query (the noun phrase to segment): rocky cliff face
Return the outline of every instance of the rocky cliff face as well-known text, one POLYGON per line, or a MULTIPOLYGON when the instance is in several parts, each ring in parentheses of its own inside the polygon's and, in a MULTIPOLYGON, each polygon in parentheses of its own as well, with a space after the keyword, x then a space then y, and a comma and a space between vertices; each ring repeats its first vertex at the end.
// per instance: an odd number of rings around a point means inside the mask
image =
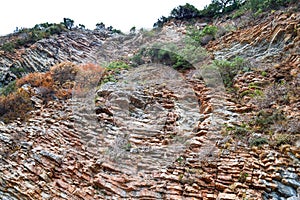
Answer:
POLYGON ((78 31, 65 32, 59 35, 50 37, 51 38, 40 40, 28 48, 17 50, 13 53, 9 53, 1 52, 0 69, 0 83, 5 85, 10 81, 31 72, 39 72, 48 71, 50 67, 60 62, 69 61, 76 63, 93 63, 97 62, 96 52, 98 51, 105 39, 105 35, 97 31, 77 30, 78 31))
MULTIPOLYGON (((299 94, 299 72, 300 68, 299 41, 300 34, 299 13, 282 13, 273 14, 262 23, 234 31, 207 45, 210 54, 193 69, 181 73, 169 67, 152 63, 122 71, 115 76, 116 81, 103 83, 100 87, 94 88, 84 95, 75 95, 69 100, 54 100, 43 105, 38 96, 33 97, 36 108, 26 123, 18 121, 0 125, 0 196, 4 199, 221 199, 227 200, 244 199, 276 199, 293 200, 300 196, 300 161, 299 128, 300 113, 299 94), (221 83, 219 74, 206 71, 200 67, 209 64, 215 59, 229 59, 238 55, 248 61, 251 70, 240 73, 234 78, 235 93, 228 92, 221 83), (270 98, 263 101, 273 101, 265 107, 257 105, 259 101, 247 93, 253 84, 264 92, 270 85, 279 90, 284 86, 284 81, 294 87, 284 94, 290 94, 290 99, 283 101, 270 98), (267 134, 249 119, 260 119, 259 109, 272 113, 278 110, 286 115, 285 123, 272 117, 271 126, 263 124, 270 132, 277 125, 282 125, 282 130, 277 127, 275 133, 267 134), (277 145, 267 144, 266 139, 273 141, 279 131, 292 135, 293 141, 277 145), (274 83, 282 83, 281 88, 274 83)), ((0 57, 4 74, 12 67, 28 69, 30 71, 44 71, 57 62, 68 60, 78 63, 91 62, 101 63, 130 56, 140 48, 155 41, 168 42, 175 42, 180 40, 185 32, 184 27, 169 26, 164 28, 156 37, 147 37, 141 34, 126 37, 106 38, 91 32, 70 32, 56 37, 41 41, 14 57, 0 57)))
POLYGON ((91 63, 102 64, 119 59, 127 58, 140 48, 154 42, 155 38, 165 42, 168 41, 175 41, 180 39, 180 35, 174 33, 170 30, 166 30, 162 33, 155 34, 155 37, 148 37, 142 34, 130 35, 125 36, 117 35, 112 35, 96 30, 92 31, 88 30, 75 30, 77 31, 64 32, 59 35, 53 36, 39 41, 27 48, 19 49, 12 53, 6 53, 3 51, 0 52, 0 85, 5 85, 19 77, 21 77, 31 72, 43 72, 48 71, 51 66, 63 62, 69 61, 78 64, 91 63))

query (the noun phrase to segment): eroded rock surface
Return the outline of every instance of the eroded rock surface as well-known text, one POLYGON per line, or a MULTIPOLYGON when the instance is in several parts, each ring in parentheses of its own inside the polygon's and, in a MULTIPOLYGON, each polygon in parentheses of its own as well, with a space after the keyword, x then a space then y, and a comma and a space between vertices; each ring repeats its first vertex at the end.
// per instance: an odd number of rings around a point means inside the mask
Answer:
MULTIPOLYGON (((37 96, 32 98, 37 109, 32 111, 30 119, 25 123, 17 121, 7 124, 0 124, 0 198, 6 199, 213 199, 233 200, 238 199, 296 199, 300 192, 300 145, 282 145, 276 149, 267 144, 256 147, 223 132, 224 124, 229 127, 242 124, 244 118, 252 116, 255 105, 245 97, 241 102, 234 101, 234 97, 226 91, 223 85, 207 80, 209 76, 199 68, 181 73, 166 66, 150 64, 121 71, 116 82, 108 82, 82 96, 74 95, 72 99, 61 101, 51 101, 44 106, 37 96)), ((210 43, 208 47, 217 58, 228 58, 245 54, 267 69, 270 75, 266 77, 254 70, 237 76, 233 82, 240 94, 253 82, 263 85, 283 77, 292 80, 299 75, 299 14, 281 14, 274 17, 273 24, 267 23, 236 31, 224 36, 219 43, 210 43), (269 63, 271 57, 279 63, 275 66, 269 63), (284 51, 287 55, 277 54, 284 51), (296 27, 294 33, 290 27, 296 27)), ((72 61, 79 62, 110 60, 115 58, 120 54, 129 54, 134 51, 128 47, 133 43, 138 46, 149 41, 141 36, 110 39, 103 43, 102 38, 91 33, 86 36, 75 35, 71 32, 48 41, 40 41, 25 52, 16 65, 29 68, 33 71, 43 71, 56 62, 72 57, 72 61), (66 46, 65 41, 73 47, 66 46)), ((285 106, 284 111, 295 119, 299 119, 299 99, 295 99, 291 104, 285 106)), ((167 41, 177 40, 180 36, 168 26, 162 40, 167 41)), ((1 57, 4 71, 11 67, 11 59, 1 57)), ((295 136, 300 136, 296 131, 295 136)))

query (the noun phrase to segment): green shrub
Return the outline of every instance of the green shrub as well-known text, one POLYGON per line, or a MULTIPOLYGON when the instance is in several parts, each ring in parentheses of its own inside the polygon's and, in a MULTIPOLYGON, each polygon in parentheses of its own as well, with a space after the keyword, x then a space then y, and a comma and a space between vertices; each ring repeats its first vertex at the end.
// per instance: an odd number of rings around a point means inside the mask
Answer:
POLYGON ((264 144, 268 144, 269 143, 268 139, 267 139, 263 137, 260 137, 256 138, 252 140, 251 139, 250 146, 260 146, 264 144))
POLYGON ((9 42, 5 43, 1 46, 1 50, 12 53, 16 49, 18 49, 24 46, 27 47, 36 42, 44 38, 47 38, 55 34, 59 34, 67 30, 64 26, 63 24, 57 24, 41 23, 43 24, 38 24, 36 25, 32 28, 28 29, 28 28, 21 29, 17 32, 22 33, 22 37, 18 37, 15 39, 9 42))
POLYGON ((172 43, 167 43, 169 44, 154 44, 151 48, 147 50, 146 55, 150 57, 152 62, 158 63, 162 63, 162 64, 171 66, 171 65, 175 64, 177 59, 177 55, 173 52, 176 52, 177 47, 176 45, 172 43))
POLYGON ((265 71, 262 71, 261 74, 261 75, 265 77, 269 74, 265 71))
POLYGON ((171 18, 172 17, 168 17, 168 18, 164 16, 160 17, 157 21, 157 22, 154 23, 153 27, 156 28, 162 28, 164 24, 170 20, 171 18))
POLYGON ((11 68, 10 66, 10 71, 14 74, 19 78, 22 77, 22 74, 25 73, 25 69, 21 67, 16 67, 12 66, 11 68))
POLYGON ((212 25, 209 25, 205 27, 204 28, 201 33, 202 36, 208 35, 212 35, 214 38, 216 34, 218 30, 218 29, 217 27, 212 25))
POLYGON ((171 11, 171 17, 177 19, 189 19, 197 17, 201 16, 200 15, 199 10, 192 5, 187 3, 183 6, 179 6, 171 11))
POLYGON ((117 82, 117 81, 114 75, 112 74, 108 74, 110 75, 107 75, 102 79, 101 84, 102 84, 109 82, 117 82))
POLYGON ((150 38, 155 36, 156 34, 156 30, 152 29, 153 30, 147 30, 142 28, 140 31, 145 37, 150 37, 150 38))
POLYGON ((130 60, 132 63, 131 65, 134 67, 136 67, 145 63, 144 59, 143 61, 143 56, 145 49, 146 48, 142 48, 141 50, 132 57, 131 56, 130 60))
POLYGON ((10 53, 14 52, 14 51, 16 47, 15 43, 11 42, 6 42, 8 43, 4 43, 1 47, 1 51, 2 50, 6 52, 10 52, 10 53))
POLYGON ((185 39, 186 41, 186 43, 191 44, 196 46, 197 45, 201 44, 201 40, 203 36, 201 31, 199 30, 194 27, 188 27, 187 36, 185 39))
POLYGON ((157 44, 153 45, 151 49, 146 50, 146 55, 150 57, 152 62, 157 63, 161 63, 165 65, 167 65, 179 70, 184 69, 189 69, 194 68, 193 64, 199 62, 204 59, 207 55, 206 51, 201 47, 199 47, 189 44, 184 45, 183 47, 179 47, 179 46, 172 43, 169 43, 165 44, 157 44))
POLYGON ((111 33, 114 34, 123 34, 121 30, 117 29, 112 29, 111 33))
POLYGON ((128 69, 129 67, 125 62, 119 61, 115 61, 110 63, 105 67, 110 70, 123 69, 128 69))
POLYGON ((265 130, 270 127, 270 125, 274 124, 274 123, 285 119, 285 117, 283 113, 279 111, 275 112, 268 112, 264 110, 261 110, 257 115, 255 118, 255 125, 259 126, 260 129, 265 130))
POLYGON ((2 95, 7 96, 12 93, 16 91, 16 81, 13 81, 11 82, 7 85, 2 88, 0 88, 0 96, 2 95))
POLYGON ((294 140, 294 136, 289 134, 279 134, 275 136, 275 146, 279 147, 280 146, 286 144, 292 144, 294 140))
POLYGON ((224 60, 214 60, 213 65, 215 65, 219 71, 223 80, 224 85, 229 88, 230 87, 232 87, 234 77, 240 72, 245 72, 249 70, 246 66, 244 59, 239 57, 235 57, 232 61, 224 60))
POLYGON ((246 11, 245 7, 243 7, 239 9, 234 12, 232 16, 232 19, 235 19, 242 16, 246 11))
POLYGON ((130 34, 135 34, 136 32, 136 27, 134 25, 130 30, 130 34))
POLYGON ((233 135, 238 138, 241 139, 245 137, 250 134, 250 132, 249 128, 246 124, 242 124, 242 125, 229 126, 225 125, 224 129, 223 129, 227 135, 228 134, 233 135))
POLYGON ((212 3, 207 6, 205 6, 203 10, 200 11, 200 14, 205 17, 211 18, 219 16, 221 13, 222 6, 220 2, 215 0, 213 1, 212 2, 212 3))
POLYGON ((187 43, 197 46, 200 44, 204 45, 208 43, 208 41, 204 41, 205 37, 209 36, 209 40, 217 38, 216 37, 216 35, 218 31, 218 29, 216 26, 212 25, 209 25, 205 27, 204 26, 203 30, 199 30, 193 27, 189 27, 188 29, 187 36, 187 43))
POLYGON ((120 73, 121 70, 125 70, 129 69, 129 65, 122 61, 114 61, 110 63, 105 67, 105 71, 101 77, 99 82, 100 84, 101 85, 108 82, 117 82, 117 77, 116 75, 120 73))
POLYGON ((192 64, 198 63, 206 58, 208 54, 205 49, 200 46, 190 45, 192 44, 186 44, 183 49, 179 50, 179 55, 178 53, 176 62, 173 67, 176 69, 181 69, 193 68, 192 64))
POLYGON ((246 2, 246 8, 248 8, 252 10, 256 15, 264 11, 269 10, 276 10, 283 6, 287 6, 291 3, 295 3, 298 1, 294 0, 250 0, 246 2))

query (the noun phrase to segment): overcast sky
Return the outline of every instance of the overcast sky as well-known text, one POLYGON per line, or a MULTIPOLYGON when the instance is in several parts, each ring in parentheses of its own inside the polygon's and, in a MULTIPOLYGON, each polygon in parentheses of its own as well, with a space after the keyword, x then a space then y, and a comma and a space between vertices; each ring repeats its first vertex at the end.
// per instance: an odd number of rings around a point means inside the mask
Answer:
POLYGON ((98 0, 86 0, 82 1, 74 0, 53 0, 49 1, 37 0, 6 0, 1 2, 0 19, 0 35, 11 33, 18 27, 23 27, 30 28, 37 24, 46 22, 53 23, 57 23, 62 22, 64 17, 73 19, 76 25, 81 24, 85 25, 88 29, 94 29, 96 23, 101 22, 108 26, 111 25, 115 28, 120 29, 124 32, 128 32, 131 27, 135 26, 138 28, 152 28, 153 23, 155 23, 160 16, 168 16, 173 8, 186 3, 190 3, 200 10, 212 0, 151 0, 147 1, 139 0, 110 0, 106 1, 98 0))

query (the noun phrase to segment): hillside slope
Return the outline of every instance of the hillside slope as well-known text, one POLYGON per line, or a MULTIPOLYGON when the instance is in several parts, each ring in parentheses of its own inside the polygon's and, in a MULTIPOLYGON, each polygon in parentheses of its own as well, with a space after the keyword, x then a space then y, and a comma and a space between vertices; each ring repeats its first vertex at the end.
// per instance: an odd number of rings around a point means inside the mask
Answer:
MULTIPOLYGON (((221 199, 227 200, 244 199, 278 199, 291 200, 300 195, 300 62, 299 42, 300 38, 300 12, 277 11, 265 17, 261 23, 257 20, 242 28, 228 32, 223 36, 210 41, 205 47, 209 51, 198 57, 190 69, 176 70, 168 65, 170 57, 165 56, 162 63, 159 56, 156 61, 147 54, 139 56, 146 63, 130 68, 108 68, 99 75, 101 85, 94 86, 84 75, 88 69, 70 81, 85 85, 88 89, 79 93, 74 92, 72 98, 66 99, 53 98, 46 102, 36 91, 37 86, 25 84, 20 87, 31 95, 30 99, 35 103, 26 122, 18 120, 0 124, 0 197, 4 199, 221 199), (237 68, 239 60, 242 66, 237 68)), ((90 62, 98 64, 119 60, 131 63, 133 55, 139 55, 146 48, 157 43, 172 43, 185 50, 182 43, 184 36, 188 35, 188 29, 185 25, 170 22, 159 32, 146 32, 133 35, 104 38, 94 32, 70 32, 37 42, 29 48, 19 51, 12 57, 2 54, 1 58, 2 74, 11 73, 3 76, 1 84, 9 80, 9 76, 15 78, 11 71, 12 67, 26 69, 26 73, 36 71, 47 71, 52 65, 65 61, 71 61, 77 64, 90 62)), ((234 22, 218 20, 214 23, 220 27, 234 22)), ((184 52, 172 49, 175 54, 184 52)))

